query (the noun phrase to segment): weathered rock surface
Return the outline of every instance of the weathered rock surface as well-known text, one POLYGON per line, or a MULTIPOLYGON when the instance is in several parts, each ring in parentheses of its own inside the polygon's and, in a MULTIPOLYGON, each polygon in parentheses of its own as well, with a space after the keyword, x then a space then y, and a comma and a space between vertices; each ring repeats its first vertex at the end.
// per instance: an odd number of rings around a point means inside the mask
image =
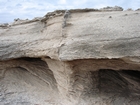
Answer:
POLYGON ((14 23, 0 25, 0 105, 139 105, 140 101, 140 23, 139 19, 140 15, 140 11, 125 11, 120 7, 114 6, 116 7, 107 7, 99 10, 95 9, 83 9, 69 10, 66 15, 65 10, 59 10, 49 13, 43 17, 38 17, 32 20, 24 20, 16 19, 14 23))

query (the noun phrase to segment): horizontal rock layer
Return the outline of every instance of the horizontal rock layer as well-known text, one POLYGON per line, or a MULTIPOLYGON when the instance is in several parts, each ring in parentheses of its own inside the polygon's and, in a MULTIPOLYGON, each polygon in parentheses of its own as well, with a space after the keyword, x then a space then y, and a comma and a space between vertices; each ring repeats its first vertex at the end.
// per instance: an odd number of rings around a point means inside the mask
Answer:
POLYGON ((59 59, 57 60, 67 61, 77 59, 88 59, 95 58, 93 59, 107 58, 111 59, 112 58, 139 57, 140 53, 140 43, 139 45, 140 39, 140 23, 139 19, 140 13, 139 11, 126 11, 118 12, 120 11, 110 12, 98 12, 96 11, 92 12, 88 12, 76 13, 72 12, 68 18, 66 22, 66 27, 62 28, 62 23, 63 25, 64 21, 63 15, 55 15, 51 17, 44 22, 38 20, 34 21, 22 21, 9 27, 0 27, 0 60, 5 60, 13 58, 28 57, 49 57, 53 59, 59 59))

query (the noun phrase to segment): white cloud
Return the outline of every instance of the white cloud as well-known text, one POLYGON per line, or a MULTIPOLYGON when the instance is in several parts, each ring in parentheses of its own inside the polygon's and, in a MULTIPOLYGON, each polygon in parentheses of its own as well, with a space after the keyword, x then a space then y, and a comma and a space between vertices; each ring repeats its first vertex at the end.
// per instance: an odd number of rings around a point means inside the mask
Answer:
POLYGON ((127 8, 131 8, 134 9, 140 8, 140 0, 137 0, 133 1, 135 0, 130 0, 127 4, 127 8))
POLYGON ((97 4, 99 5, 95 5, 94 8, 98 9, 108 6, 107 4, 97 4))
POLYGON ((47 12, 53 11, 57 9, 62 9, 79 8, 101 8, 105 6, 114 6, 116 5, 121 6, 126 9, 128 8, 132 8, 135 9, 140 8, 140 0, 119 0, 115 1, 111 0, 70 0, 72 1, 68 0, 0 0, 0 23, 3 22, 9 22, 13 21, 14 18, 27 18, 32 19, 34 17, 44 16, 47 12))
POLYGON ((65 0, 59 0, 58 3, 59 4, 66 4, 67 1, 65 0))
POLYGON ((84 0, 76 1, 77 0, 73 1, 73 4, 77 6, 83 5, 87 2, 91 0, 84 0))

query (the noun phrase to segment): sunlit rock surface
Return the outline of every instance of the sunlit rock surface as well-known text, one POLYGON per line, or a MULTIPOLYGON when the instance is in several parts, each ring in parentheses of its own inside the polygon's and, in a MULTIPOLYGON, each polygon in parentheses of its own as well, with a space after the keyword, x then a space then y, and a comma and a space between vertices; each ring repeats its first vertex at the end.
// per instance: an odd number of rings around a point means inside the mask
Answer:
POLYGON ((65 10, 59 10, 49 13, 43 17, 37 17, 32 20, 25 20, 17 19, 12 23, 5 23, 0 25, 0 105, 139 105, 140 101, 140 20, 139 22, 140 12, 138 8, 137 11, 125 11, 120 7, 116 6, 114 7, 108 7, 97 10, 98 9, 76 9, 65 12, 65 10))

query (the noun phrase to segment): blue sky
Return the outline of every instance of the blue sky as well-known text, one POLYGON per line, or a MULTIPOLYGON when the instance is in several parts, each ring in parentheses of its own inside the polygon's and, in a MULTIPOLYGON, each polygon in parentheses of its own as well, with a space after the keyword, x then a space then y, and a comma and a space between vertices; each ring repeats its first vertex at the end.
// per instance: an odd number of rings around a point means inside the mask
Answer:
POLYGON ((107 6, 115 6, 115 5, 123 7, 124 9, 131 8, 135 10, 135 9, 140 8, 140 0, 0 0, 0 23, 11 22, 16 18, 25 19, 31 19, 35 17, 40 17, 44 16, 47 12, 53 11, 57 9, 65 9, 82 8, 101 8, 107 6))

